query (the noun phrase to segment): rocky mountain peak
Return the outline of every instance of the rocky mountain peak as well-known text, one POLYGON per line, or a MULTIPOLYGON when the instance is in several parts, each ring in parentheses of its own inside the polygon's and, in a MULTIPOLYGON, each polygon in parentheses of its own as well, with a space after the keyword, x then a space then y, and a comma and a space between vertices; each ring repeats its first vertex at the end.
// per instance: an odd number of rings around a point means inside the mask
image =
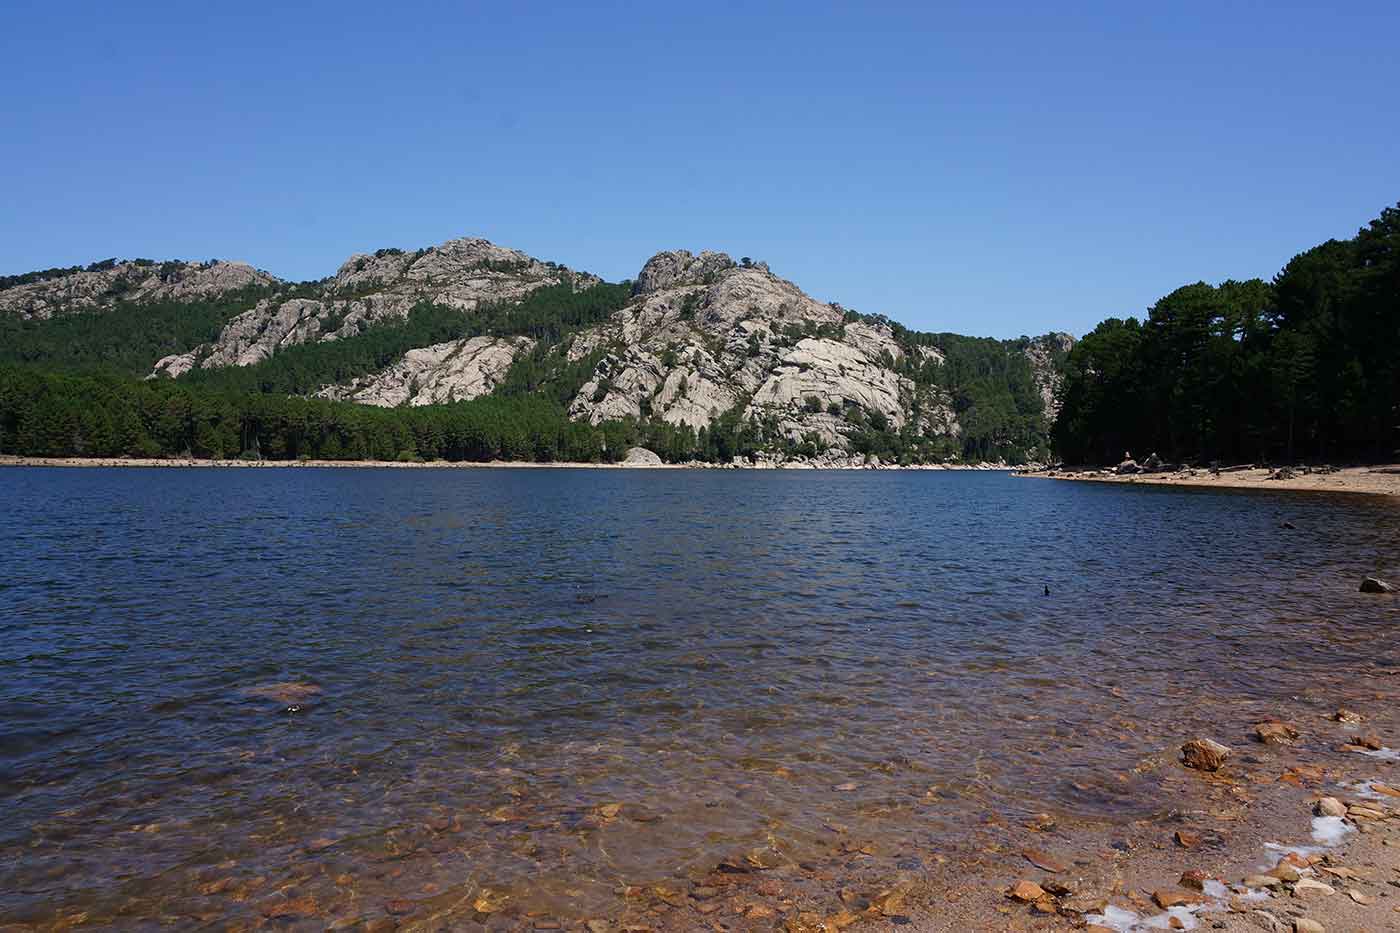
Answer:
POLYGON ((686 250, 674 250, 657 253, 647 261, 638 276, 634 291, 639 297, 681 286, 711 284, 723 272, 737 267, 737 263, 726 253, 705 250, 696 255, 686 250))
POLYGON ((165 300, 194 300, 214 297, 252 286, 270 286, 280 284, 281 280, 246 263, 217 260, 206 262, 136 260, 109 260, 71 269, 56 269, 17 278, 25 281, 0 288, 0 314, 11 313, 23 318, 46 319, 58 314, 107 310, 121 302, 145 302, 165 300))

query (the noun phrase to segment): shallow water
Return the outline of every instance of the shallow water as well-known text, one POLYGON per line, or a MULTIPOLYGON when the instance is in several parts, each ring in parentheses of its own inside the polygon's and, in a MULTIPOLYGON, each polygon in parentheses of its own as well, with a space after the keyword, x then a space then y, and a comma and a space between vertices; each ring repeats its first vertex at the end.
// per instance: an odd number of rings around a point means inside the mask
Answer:
POLYGON ((48 924, 67 915, 130 926, 260 917, 260 897, 293 884, 325 919, 381 916, 394 898, 443 910, 485 886, 525 906, 578 917, 612 911, 618 886, 704 874, 722 859, 799 860, 836 830, 878 841, 877 854, 902 866, 974 843, 974 828, 1036 816, 1113 824, 1160 815, 1175 802, 1139 763, 1231 709, 1267 703, 1347 668, 1400 666, 1394 614, 1355 590, 1360 576, 1400 565, 1400 510, 1386 499, 1046 482, 994 474, 520 470, 84 470, 0 469, 0 609, 0 922, 48 924), (316 687, 279 698, 279 682, 316 687))

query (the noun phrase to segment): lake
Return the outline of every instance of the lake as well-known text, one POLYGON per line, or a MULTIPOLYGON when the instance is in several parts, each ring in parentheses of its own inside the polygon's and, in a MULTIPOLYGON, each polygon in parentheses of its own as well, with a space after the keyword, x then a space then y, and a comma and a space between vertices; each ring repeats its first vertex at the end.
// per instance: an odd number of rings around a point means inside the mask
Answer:
POLYGON ((1394 617, 1355 591, 1362 576, 1400 563, 1400 512, 1386 499, 1045 482, 983 472, 23 468, 0 470, 0 632, 0 923, 52 924, 77 917, 136 928, 232 921, 318 924, 389 916, 490 919, 504 905, 568 918, 621 913, 632 885, 679 883, 725 865, 804 864, 839 838, 870 841, 871 870, 917 871, 982 850, 1007 826, 1040 819, 1114 828, 1161 815, 1180 803, 1173 786, 1137 766, 1182 738, 1362 665, 1400 667, 1394 617))

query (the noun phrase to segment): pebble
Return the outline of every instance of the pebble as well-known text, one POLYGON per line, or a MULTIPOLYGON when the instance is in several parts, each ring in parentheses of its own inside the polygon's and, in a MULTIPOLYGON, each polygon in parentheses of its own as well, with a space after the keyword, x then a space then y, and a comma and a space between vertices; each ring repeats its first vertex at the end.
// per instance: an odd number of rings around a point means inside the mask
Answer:
POLYGON ((1339 722, 1351 724, 1358 724, 1364 720, 1361 714, 1346 708, 1340 708, 1333 714, 1333 719, 1339 722))
POLYGON ((1320 922, 1307 918, 1298 918, 1294 924, 1294 929, 1295 933, 1326 933, 1325 927, 1320 922))

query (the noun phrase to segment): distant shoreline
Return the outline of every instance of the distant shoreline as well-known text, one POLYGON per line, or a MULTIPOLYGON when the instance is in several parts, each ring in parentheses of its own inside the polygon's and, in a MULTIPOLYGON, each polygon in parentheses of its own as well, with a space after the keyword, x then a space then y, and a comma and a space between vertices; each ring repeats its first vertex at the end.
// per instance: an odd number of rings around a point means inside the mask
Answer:
POLYGON ((123 468, 238 468, 439 469, 591 469, 614 470, 826 470, 847 472, 867 470, 936 471, 983 471, 1012 472, 1014 467, 1002 465, 924 465, 820 466, 809 463, 786 463, 778 465, 765 461, 741 466, 694 462, 674 464, 660 463, 601 463, 562 461, 552 462, 518 461, 433 461, 411 462, 371 460, 246 460, 179 458, 73 458, 0 455, 0 467, 123 468))
POLYGON ((1348 467, 1325 473, 1302 473, 1286 478, 1270 478, 1276 474, 1275 469, 1263 467, 1230 468, 1217 472, 1201 469, 1170 472, 1119 475, 1110 468, 1099 470, 1044 470, 1017 472, 1019 477, 1120 484, 1312 492, 1333 492, 1388 496, 1400 496, 1400 465, 1378 464, 1369 466, 1348 467))

